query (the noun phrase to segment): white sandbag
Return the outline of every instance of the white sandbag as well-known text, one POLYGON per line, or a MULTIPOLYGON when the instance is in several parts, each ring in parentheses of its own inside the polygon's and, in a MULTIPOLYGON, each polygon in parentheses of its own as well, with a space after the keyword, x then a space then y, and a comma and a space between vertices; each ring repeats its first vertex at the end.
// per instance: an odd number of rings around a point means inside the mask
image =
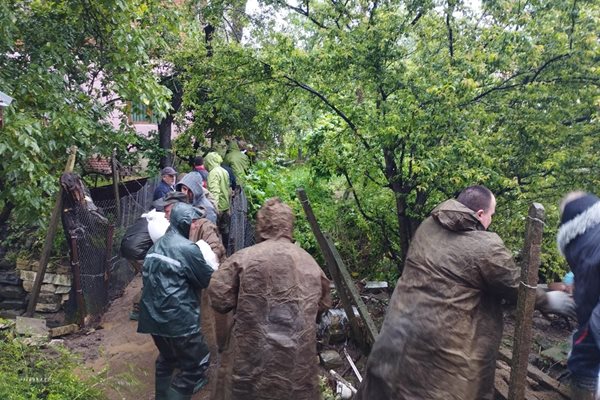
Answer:
POLYGON ((151 238, 154 243, 160 238, 164 235, 170 224, 166 218, 164 212, 160 212, 153 209, 147 213, 141 215, 148 220, 148 231, 151 238))
POLYGON ((199 247, 207 264, 214 270, 217 270, 219 265, 218 259, 216 255, 208 243, 203 240, 196 241, 196 243, 199 247))

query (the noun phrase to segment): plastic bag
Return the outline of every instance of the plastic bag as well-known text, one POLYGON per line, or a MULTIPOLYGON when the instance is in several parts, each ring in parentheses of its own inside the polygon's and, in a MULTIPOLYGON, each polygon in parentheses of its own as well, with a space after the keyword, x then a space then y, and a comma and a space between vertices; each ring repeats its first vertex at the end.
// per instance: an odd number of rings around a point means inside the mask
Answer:
POLYGON ((166 218, 164 212, 159 212, 154 209, 142 215, 147 221, 149 235, 154 243, 164 235, 170 224, 166 218))
POLYGON ((148 230, 148 221, 144 218, 138 218, 126 231, 122 239, 120 249, 122 254, 126 259, 135 260, 143 260, 147 254, 148 250, 152 247, 153 243, 148 230))
POLYGON ((199 247, 207 264, 214 270, 218 270, 219 263, 216 255, 208 243, 203 240, 196 241, 196 243, 199 247))

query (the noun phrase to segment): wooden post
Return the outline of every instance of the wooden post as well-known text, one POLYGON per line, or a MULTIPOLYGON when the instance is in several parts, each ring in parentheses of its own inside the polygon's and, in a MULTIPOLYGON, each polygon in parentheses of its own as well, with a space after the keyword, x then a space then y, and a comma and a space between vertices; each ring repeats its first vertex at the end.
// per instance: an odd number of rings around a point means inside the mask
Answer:
POLYGON ((541 252, 541 248, 545 213, 544 207, 538 203, 533 203, 529 209, 521 270, 521 281, 519 287, 516 318, 516 324, 514 332, 514 341, 508 398, 510 400, 523 400, 525 396, 525 389, 532 334, 532 319, 535 303, 541 252))
POLYGON ((347 292, 351 300, 355 303, 359 313, 364 323, 367 335, 367 345, 369 348, 373 345, 378 334, 378 331, 368 311, 366 306, 362 300, 358 291, 348 271, 331 238, 326 234, 324 234, 329 247, 329 251, 333 254, 340 277, 343 285, 347 290, 347 292))
MULTIPOLYGON (((29 317, 33 316, 41 287, 51 252, 54 240, 57 230, 62 208, 62 194, 63 190, 62 185, 59 184, 59 191, 56 198, 54 207, 51 216, 41 256, 39 261, 38 268, 25 315, 25 316, 29 317)), ((75 146, 70 146, 69 155, 64 172, 73 172, 76 157, 77 147, 75 146)))
POLYGON ((353 337, 359 345, 367 353, 374 342, 374 338, 377 333, 376 329, 357 290, 331 240, 322 233, 305 192, 303 188, 298 188, 297 193, 316 239, 323 254, 331 276, 334 282, 341 300, 343 308, 349 321, 353 337), (367 341, 363 337, 361 328, 352 306, 353 302, 356 303, 360 315, 363 317, 368 334, 367 341))
POLYGON ((116 225, 121 226, 120 220, 121 214, 120 204, 119 183, 119 173, 117 160, 116 155, 116 148, 112 151, 111 164, 113 183, 113 188, 116 206, 116 225))
POLYGON ((82 289, 81 278, 81 272, 79 254, 77 244, 77 233, 71 231, 71 245, 72 257, 71 264, 73 276, 73 282, 76 294, 76 300, 78 312, 79 327, 84 327, 86 312, 85 302, 82 289))

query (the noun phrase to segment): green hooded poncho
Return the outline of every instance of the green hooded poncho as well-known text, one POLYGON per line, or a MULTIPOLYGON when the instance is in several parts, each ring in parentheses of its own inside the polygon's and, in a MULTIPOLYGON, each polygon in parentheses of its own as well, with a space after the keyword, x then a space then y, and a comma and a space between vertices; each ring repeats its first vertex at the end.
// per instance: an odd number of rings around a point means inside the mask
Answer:
POLYGON ((230 185, 229 180, 229 175, 225 169, 220 166, 222 159, 216 152, 212 152, 205 155, 204 162, 205 166, 209 172, 207 186, 207 188, 217 203, 218 211, 221 212, 229 210, 230 195, 229 190, 230 185))

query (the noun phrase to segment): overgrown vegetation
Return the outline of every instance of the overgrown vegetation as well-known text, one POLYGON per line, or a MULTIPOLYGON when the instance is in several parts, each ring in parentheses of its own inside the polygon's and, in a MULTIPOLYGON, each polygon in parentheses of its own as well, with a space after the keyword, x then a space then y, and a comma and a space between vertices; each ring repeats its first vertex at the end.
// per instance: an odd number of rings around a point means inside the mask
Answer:
MULTIPOLYGON (((47 347, 41 347, 37 345, 27 344, 24 338, 17 338, 11 330, 4 328, 0 333, 0 398, 7 400, 31 400, 35 399, 58 400, 106 400, 100 385, 106 383, 106 373, 92 374, 87 374, 87 378, 83 376, 79 360, 66 349, 59 346, 47 347), (79 375, 74 374, 76 369, 80 371, 79 375)), ((0 319, 0 325, 7 325, 7 321, 0 319)))
POLYGON ((154 0, 105 0, 83 8, 79 2, 0 2, 0 89, 16 97, 0 139, 0 181, 6 188, 0 197, 0 219, 11 213, 12 223, 20 227, 46 220, 66 146, 79 143, 81 152, 109 154, 115 145, 124 159, 135 146, 156 166, 169 158, 171 118, 182 131, 174 146, 183 161, 229 136, 241 136, 261 150, 247 183, 253 210, 268 196, 277 195, 293 204, 298 216, 297 241, 314 254, 319 254, 294 195, 296 187, 305 186, 322 228, 332 234, 349 266, 361 277, 394 280, 399 274, 414 231, 434 206, 470 184, 485 184, 498 195, 498 208, 492 227, 517 254, 522 244, 527 210, 532 201, 542 202, 548 211, 541 271, 547 279, 561 278, 565 266, 553 243, 559 216, 555 205, 563 194, 572 189, 596 190, 600 181, 599 130, 600 86, 598 75, 600 5, 593 1, 485 1, 479 2, 350 0, 345 2, 312 0, 295 5, 281 0, 259 0, 257 9, 247 13, 244 2, 226 0, 169 2, 154 0), (156 140, 142 141, 132 135, 125 118, 119 128, 109 127, 105 119, 117 104, 103 94, 146 104, 162 119, 156 140), (106 77, 104 91, 84 90, 86 81, 98 71, 106 77))

